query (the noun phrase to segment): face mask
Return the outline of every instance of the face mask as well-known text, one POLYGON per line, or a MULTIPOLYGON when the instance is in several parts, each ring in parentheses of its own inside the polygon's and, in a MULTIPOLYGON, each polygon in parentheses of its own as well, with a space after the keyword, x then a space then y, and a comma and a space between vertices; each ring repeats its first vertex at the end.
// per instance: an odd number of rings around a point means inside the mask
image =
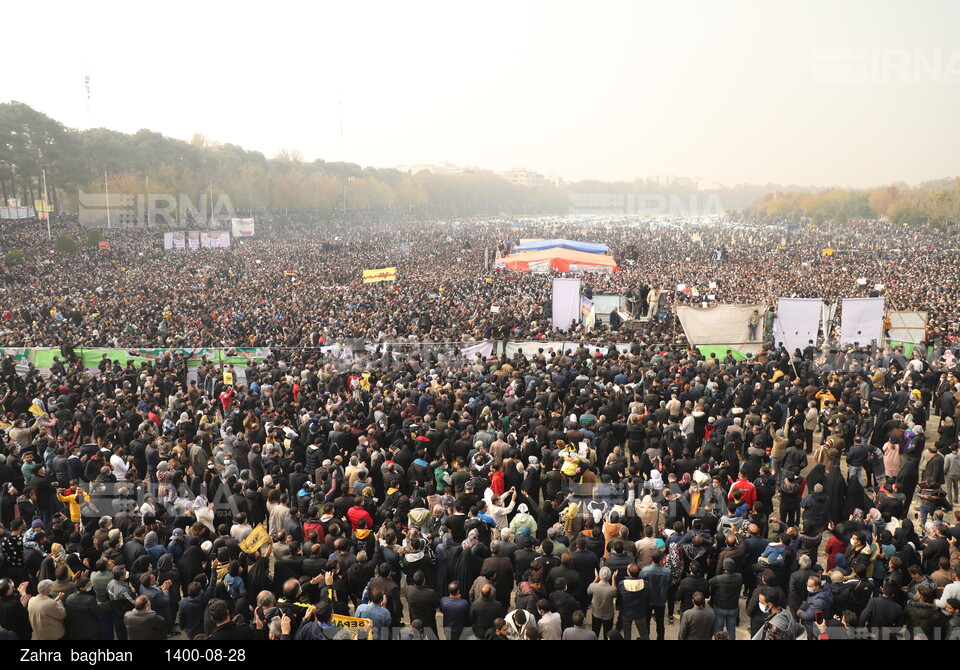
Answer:
POLYGON ((814 594, 818 591, 813 587, 808 586, 807 589, 810 594, 814 594))
POLYGON ((762 603, 758 605, 762 613, 768 613, 769 611, 769 605, 765 603, 762 603))

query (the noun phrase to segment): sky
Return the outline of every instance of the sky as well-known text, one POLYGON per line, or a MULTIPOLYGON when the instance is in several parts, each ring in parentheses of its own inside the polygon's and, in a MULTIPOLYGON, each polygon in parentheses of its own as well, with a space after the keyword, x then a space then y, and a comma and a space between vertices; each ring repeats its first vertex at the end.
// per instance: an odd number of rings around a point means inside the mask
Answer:
POLYGON ((951 0, 910 3, 875 0, 756 2, 565 0, 468 3, 423 1, 334 3, 326 2, 61 2, 50 0, 42 5, 19 3, 4 7, 4 52, 19 56, 0 78, 0 101, 20 100, 73 128, 104 127, 132 133, 143 127, 188 141, 195 133, 274 156, 282 148, 299 150, 306 160, 346 161, 377 167, 445 162, 501 170, 522 167, 568 179, 616 180, 670 174, 721 182, 863 187, 957 176, 960 125, 960 3, 951 0), (90 76, 89 104, 83 77, 90 76))

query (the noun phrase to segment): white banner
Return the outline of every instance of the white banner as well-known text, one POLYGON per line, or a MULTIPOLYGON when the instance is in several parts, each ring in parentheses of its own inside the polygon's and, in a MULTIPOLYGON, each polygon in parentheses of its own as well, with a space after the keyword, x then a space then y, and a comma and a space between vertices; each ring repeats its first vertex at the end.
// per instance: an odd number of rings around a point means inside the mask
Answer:
POLYGON ((755 309, 760 317, 756 335, 753 341, 760 341, 763 336, 764 315, 767 309, 761 305, 717 305, 706 309, 684 306, 676 306, 676 312, 689 342, 694 346, 705 345, 718 345, 731 346, 750 342, 749 333, 749 321, 755 309))
POLYGON ((882 343, 882 334, 884 307, 884 298, 872 298, 844 299, 842 305, 841 344, 849 344, 858 343, 862 346, 870 344, 874 339, 878 343, 882 343))
POLYGON ((552 321, 555 328, 562 331, 568 330, 571 324, 579 320, 580 310, 580 289, 581 283, 579 279, 555 278, 553 282, 552 317, 552 321))
MULTIPOLYGON (((572 354, 580 347, 580 343, 573 341, 546 341, 533 340, 518 342, 509 342, 506 346, 507 357, 514 357, 521 349, 525 356, 529 357, 542 349, 545 355, 551 351, 558 354, 563 354, 568 351, 572 354)), ((585 348, 593 355, 599 351, 604 354, 609 350, 609 344, 599 347, 588 344, 585 348)), ((628 343, 616 343, 615 348, 622 353, 629 353, 632 345, 628 343)))
POLYGON ((921 311, 891 311, 887 313, 891 323, 889 334, 889 340, 906 343, 922 344, 925 339, 926 326, 928 319, 928 313, 921 311))
POLYGON ((798 348, 801 352, 807 346, 810 341, 816 341, 818 335, 821 313, 822 299, 780 298, 778 302, 778 315, 774 337, 777 343, 782 342, 791 355, 798 348))
POLYGON ((829 338, 830 334, 831 326, 835 326, 835 319, 838 306, 837 302, 829 303, 824 302, 821 307, 821 321, 825 335, 829 338))
POLYGON ((461 349, 461 354, 463 357, 471 360, 475 358, 476 354, 480 353, 481 357, 485 359, 489 358, 492 353, 494 345, 494 341, 487 341, 474 345, 463 347, 461 349))
POLYGON ((231 223, 232 233, 234 237, 247 237, 255 235, 255 220, 252 218, 232 218, 231 223))

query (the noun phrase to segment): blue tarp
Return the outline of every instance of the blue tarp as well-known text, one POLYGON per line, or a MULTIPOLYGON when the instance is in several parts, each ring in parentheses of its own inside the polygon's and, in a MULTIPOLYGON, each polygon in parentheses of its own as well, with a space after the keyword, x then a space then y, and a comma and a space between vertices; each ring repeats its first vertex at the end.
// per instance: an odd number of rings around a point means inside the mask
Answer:
POLYGON ((562 239, 551 239, 525 243, 512 249, 514 253, 542 250, 556 248, 561 248, 588 253, 603 254, 609 253, 609 246, 602 244, 577 241, 562 239))

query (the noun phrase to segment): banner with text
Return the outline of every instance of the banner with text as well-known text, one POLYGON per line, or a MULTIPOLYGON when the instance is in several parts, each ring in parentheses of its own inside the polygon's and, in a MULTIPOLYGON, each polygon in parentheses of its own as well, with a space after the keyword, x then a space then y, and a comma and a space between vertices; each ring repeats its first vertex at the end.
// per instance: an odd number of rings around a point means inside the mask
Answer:
POLYGON ((397 267, 391 267, 389 268, 384 268, 363 270, 362 281, 364 283, 372 283, 384 281, 395 281, 397 277, 397 267))
POLYGON ((234 237, 250 237, 255 235, 255 220, 252 218, 233 218, 231 221, 231 230, 234 237))

